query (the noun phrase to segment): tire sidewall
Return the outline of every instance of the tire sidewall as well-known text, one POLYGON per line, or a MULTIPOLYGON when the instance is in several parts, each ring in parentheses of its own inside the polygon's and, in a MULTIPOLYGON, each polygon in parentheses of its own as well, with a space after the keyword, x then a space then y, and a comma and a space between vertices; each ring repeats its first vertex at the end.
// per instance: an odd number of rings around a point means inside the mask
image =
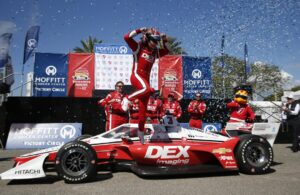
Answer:
POLYGON ((248 174, 262 174, 267 172, 270 168, 271 164, 273 161, 273 150, 271 146, 265 138, 259 136, 251 135, 243 135, 241 136, 240 137, 240 141, 238 146, 235 151, 237 163, 240 170, 240 172, 248 174), (253 165, 249 164, 246 158, 246 153, 247 147, 251 146, 253 144, 258 144, 264 149, 266 153, 265 157, 267 158, 267 161, 262 165, 258 167, 253 165))
POLYGON ((76 183, 85 182, 89 180, 95 176, 97 172, 96 171, 96 167, 97 163, 96 158, 97 160, 96 154, 93 148, 88 144, 84 142, 78 141, 74 141, 68 143, 61 148, 58 152, 56 156, 55 164, 58 175, 68 183, 76 183), (81 174, 77 176, 70 175, 67 171, 64 170, 62 159, 64 159, 64 155, 68 155, 68 152, 73 149, 78 149, 86 154, 88 162, 88 167, 86 171, 81 174))

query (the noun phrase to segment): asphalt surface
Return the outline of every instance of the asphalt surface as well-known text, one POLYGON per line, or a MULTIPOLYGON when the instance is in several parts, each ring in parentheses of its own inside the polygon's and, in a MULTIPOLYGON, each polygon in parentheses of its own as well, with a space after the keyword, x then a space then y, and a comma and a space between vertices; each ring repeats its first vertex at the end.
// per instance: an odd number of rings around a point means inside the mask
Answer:
MULTIPOLYGON (((95 180, 89 183, 81 184, 66 184, 55 175, 51 175, 42 179, 16 181, 0 180, 0 194, 52 194, 102 194, 106 195, 121 194, 131 195, 136 194, 142 195, 146 194, 150 194, 154 195, 161 194, 167 195, 172 194, 236 194, 289 194, 300 194, 300 152, 296 153, 292 152, 287 144, 275 144, 274 149, 275 156, 271 172, 264 175, 247 175, 235 173, 207 174, 199 174, 191 176, 165 177, 141 178, 130 172, 123 172, 113 173, 107 172, 99 174, 95 180)), ((13 163, 11 158, 17 155, 26 153, 29 151, 14 151, 0 150, 0 174, 12 167, 13 163)))

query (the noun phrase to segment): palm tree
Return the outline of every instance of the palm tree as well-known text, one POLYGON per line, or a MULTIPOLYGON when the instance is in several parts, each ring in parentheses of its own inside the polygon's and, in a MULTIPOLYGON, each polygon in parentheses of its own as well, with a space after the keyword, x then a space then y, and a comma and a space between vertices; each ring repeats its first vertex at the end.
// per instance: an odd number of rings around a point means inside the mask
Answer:
POLYGON ((94 53, 94 45, 100 43, 102 43, 102 40, 99 40, 95 38, 92 38, 90 35, 88 39, 89 40, 82 40, 80 41, 82 45, 82 49, 81 47, 75 47, 73 50, 74 52, 79 53, 94 53))
POLYGON ((169 53, 171 55, 187 55, 187 54, 181 46, 181 41, 177 41, 177 38, 173 37, 168 37, 168 43, 170 48, 168 49, 170 50, 169 53))

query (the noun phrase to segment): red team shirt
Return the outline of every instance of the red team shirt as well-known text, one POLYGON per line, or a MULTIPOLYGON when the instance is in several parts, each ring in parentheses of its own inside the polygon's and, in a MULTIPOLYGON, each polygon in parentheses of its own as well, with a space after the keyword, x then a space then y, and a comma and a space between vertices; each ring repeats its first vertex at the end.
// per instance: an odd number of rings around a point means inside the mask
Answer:
POLYGON ((233 101, 229 103, 228 102, 227 106, 230 110, 230 118, 229 122, 245 122, 246 120, 247 119, 252 122, 254 121, 255 115, 253 111, 249 105, 247 104, 240 104, 234 101, 233 101))
POLYGON ((190 119, 189 124, 190 127, 198 128, 202 128, 202 119, 205 113, 206 109, 206 105, 204 101, 200 101, 200 102, 196 100, 192 100, 194 101, 191 101, 188 107, 188 111, 190 115, 190 119))
POLYGON ((162 106, 161 113, 161 117, 163 117, 165 115, 166 111, 169 111, 170 113, 171 114, 177 119, 181 117, 182 113, 181 107, 178 101, 168 102, 170 101, 165 100, 162 106))
POLYGON ((129 106, 130 120, 129 122, 132 123, 138 123, 139 113, 139 103, 135 103, 135 102, 133 103, 129 106))
POLYGON ((98 105, 105 107, 106 121, 106 131, 107 131, 120 125, 128 122, 128 117, 127 113, 122 110, 121 105, 122 100, 124 96, 124 95, 116 91, 109 93, 106 97, 98 102, 98 105), (116 100, 115 101, 109 104, 108 102, 112 100, 116 100))
POLYGON ((155 99, 152 97, 150 97, 147 105, 147 112, 146 116, 150 118, 151 119, 151 123, 154 124, 159 124, 160 114, 162 104, 161 100, 157 99, 155 99))

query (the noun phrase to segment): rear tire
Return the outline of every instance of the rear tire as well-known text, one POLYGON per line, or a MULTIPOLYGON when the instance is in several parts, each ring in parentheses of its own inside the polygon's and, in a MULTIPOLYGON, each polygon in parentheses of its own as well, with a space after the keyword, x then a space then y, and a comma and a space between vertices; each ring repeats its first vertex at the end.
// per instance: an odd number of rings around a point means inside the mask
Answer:
POLYGON ((57 172, 60 177, 65 180, 66 183, 79 183, 88 181, 93 178, 94 178, 97 172, 97 158, 96 153, 92 147, 88 144, 84 142, 78 141, 72 141, 63 146, 58 152, 56 156, 55 164, 57 172))
POLYGON ((271 164, 273 161, 273 150, 271 146, 265 138, 259 136, 253 135, 241 135, 240 138, 240 142, 235 150, 235 155, 236 159, 240 172, 247 174, 263 174, 267 172, 270 168, 271 164))

